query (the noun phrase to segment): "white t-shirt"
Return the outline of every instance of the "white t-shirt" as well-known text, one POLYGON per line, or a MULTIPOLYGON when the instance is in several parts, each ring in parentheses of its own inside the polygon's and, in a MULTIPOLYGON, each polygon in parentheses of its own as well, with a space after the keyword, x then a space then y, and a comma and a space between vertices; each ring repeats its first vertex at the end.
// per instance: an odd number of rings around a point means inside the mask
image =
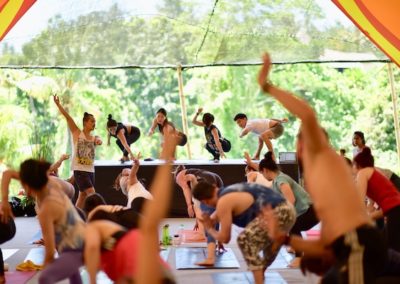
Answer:
POLYGON ((255 179, 254 183, 270 188, 272 188, 272 181, 268 181, 261 173, 256 171, 252 171, 252 172, 247 173, 249 174, 256 175, 256 179, 255 179))
POLYGON ((268 130, 269 129, 270 119, 250 119, 252 120, 248 120, 246 126, 244 127, 248 129, 252 132, 258 135, 259 135, 268 130))
POLYGON ((128 197, 127 206, 129 208, 131 208, 131 204, 134 199, 140 197, 151 200, 153 199, 153 197, 151 193, 145 189, 143 185, 139 182, 137 182, 131 185, 127 188, 126 186, 127 184, 127 180, 125 180, 129 177, 124 177, 120 179, 120 186, 123 193, 125 195, 128 197))

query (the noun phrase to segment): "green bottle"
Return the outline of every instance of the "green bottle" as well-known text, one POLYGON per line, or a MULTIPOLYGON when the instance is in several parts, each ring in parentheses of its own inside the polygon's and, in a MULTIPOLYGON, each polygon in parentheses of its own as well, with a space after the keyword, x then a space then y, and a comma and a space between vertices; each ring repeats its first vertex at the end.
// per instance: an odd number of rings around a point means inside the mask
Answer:
POLYGON ((162 233, 162 244, 165 245, 169 245, 170 243, 169 228, 169 224, 167 224, 163 226, 162 233))

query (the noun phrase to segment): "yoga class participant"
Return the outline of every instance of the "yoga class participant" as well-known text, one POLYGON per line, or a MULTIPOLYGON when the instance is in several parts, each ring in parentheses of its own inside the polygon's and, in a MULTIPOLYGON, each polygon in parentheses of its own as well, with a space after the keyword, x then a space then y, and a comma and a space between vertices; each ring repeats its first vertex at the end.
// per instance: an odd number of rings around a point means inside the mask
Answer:
POLYGON ((231 145, 230 141, 222 137, 220 131, 214 124, 214 116, 210 113, 205 113, 200 121, 196 118, 202 113, 203 109, 199 108, 192 120, 193 124, 204 128, 205 137, 207 142, 206 141, 205 147, 208 152, 212 154, 215 162, 218 162, 222 158, 226 158, 225 153, 230 151, 231 145))
POLYGON ((75 205, 82 210, 85 198, 89 195, 95 193, 94 182, 94 163, 96 146, 101 145, 102 141, 98 136, 94 136, 90 133, 94 130, 96 121, 93 115, 85 112, 83 118, 83 130, 80 130, 70 115, 62 106, 57 95, 54 95, 54 101, 59 110, 66 120, 73 139, 74 153, 72 159, 72 168, 75 182, 79 190, 78 198, 75 205))
POLYGON ((139 128, 134 126, 130 124, 125 124, 117 121, 113 119, 111 114, 108 115, 107 128, 108 134, 107 141, 107 145, 110 145, 110 138, 111 136, 116 138, 116 143, 123 153, 123 155, 120 161, 123 162, 134 159, 130 146, 138 140, 140 136, 140 132, 139 128))
POLYGON ((307 102, 282 89, 273 85, 268 79, 271 62, 269 55, 265 54, 263 58, 264 63, 259 73, 258 82, 264 93, 268 93, 279 102, 290 112, 302 121, 297 143, 297 153, 299 161, 303 164, 304 178, 317 215, 321 222, 321 234, 319 239, 313 240, 306 240, 294 235, 288 235, 279 229, 274 211, 267 209, 263 210, 265 222, 271 237, 279 244, 288 244, 297 251, 303 252, 305 257, 318 258, 317 263, 331 262, 327 266, 328 270, 323 271, 322 283, 375 283, 375 279, 383 270, 387 254, 382 237, 378 231, 372 224, 366 212, 363 199, 357 191, 350 169, 343 158, 332 148, 325 133, 319 124, 315 113, 307 102))

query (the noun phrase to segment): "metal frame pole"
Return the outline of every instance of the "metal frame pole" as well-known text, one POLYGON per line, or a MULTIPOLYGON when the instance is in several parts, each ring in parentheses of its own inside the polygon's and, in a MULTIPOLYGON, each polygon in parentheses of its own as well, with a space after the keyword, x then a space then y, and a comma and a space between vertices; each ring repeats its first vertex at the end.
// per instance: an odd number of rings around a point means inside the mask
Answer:
POLYGON ((394 77, 393 72, 392 63, 388 63, 387 65, 388 67, 389 79, 391 91, 391 95, 393 107, 393 115, 395 127, 396 143, 397 149, 398 167, 400 167, 400 136, 399 123, 397 107, 397 97, 394 85, 394 77))

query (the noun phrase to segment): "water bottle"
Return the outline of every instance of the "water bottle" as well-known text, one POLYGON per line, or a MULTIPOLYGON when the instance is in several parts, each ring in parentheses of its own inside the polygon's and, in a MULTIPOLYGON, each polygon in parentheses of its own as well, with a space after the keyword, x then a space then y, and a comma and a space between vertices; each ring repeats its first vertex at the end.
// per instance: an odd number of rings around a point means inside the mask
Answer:
POLYGON ((163 226, 162 233, 162 244, 165 245, 169 245, 170 243, 169 229, 169 225, 167 224, 163 226))
POLYGON ((181 245, 183 242, 184 244, 186 240, 185 238, 184 229, 184 225, 182 224, 180 224, 178 233, 180 237, 180 241, 181 245))

